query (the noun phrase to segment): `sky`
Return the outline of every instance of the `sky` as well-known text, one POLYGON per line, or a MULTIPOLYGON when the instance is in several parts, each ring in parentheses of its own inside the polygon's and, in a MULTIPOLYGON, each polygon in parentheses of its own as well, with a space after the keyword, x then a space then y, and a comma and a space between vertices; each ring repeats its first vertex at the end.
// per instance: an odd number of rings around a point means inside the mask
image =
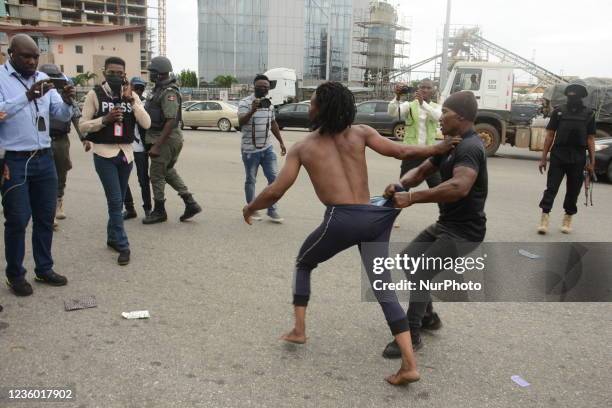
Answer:
MULTIPOLYGON (((452 0, 451 25, 480 25, 483 37, 528 59, 534 58, 536 63, 553 72, 562 75, 612 77, 612 1, 602 0, 556 0, 452 0)), ((167 21, 167 51, 176 71, 183 69, 197 70, 198 54, 197 0, 168 0, 167 21)), ((390 0, 393 5, 400 4, 401 13, 412 19, 410 62, 416 62, 435 55, 437 39, 441 38, 446 12, 446 0, 390 0)))

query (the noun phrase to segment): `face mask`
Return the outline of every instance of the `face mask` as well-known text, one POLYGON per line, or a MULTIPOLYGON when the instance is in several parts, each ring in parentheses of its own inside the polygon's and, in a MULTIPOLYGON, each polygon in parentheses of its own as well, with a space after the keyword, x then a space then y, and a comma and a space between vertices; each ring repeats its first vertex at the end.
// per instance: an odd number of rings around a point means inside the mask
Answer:
POLYGON ((567 103, 569 107, 576 108, 582 107, 583 105, 583 101, 581 97, 577 95, 568 95, 567 99, 567 103))
POLYGON ((150 81, 154 83, 156 83, 158 81, 159 77, 159 73, 155 71, 150 71, 149 76, 150 81))
POLYGON ((256 86, 254 93, 256 98, 261 98, 265 97, 268 93, 268 92, 267 88, 257 87, 256 86))
POLYGON ((121 91, 121 88, 124 83, 124 78, 121 76, 112 75, 106 77, 106 80, 108 84, 111 89, 112 90, 117 93, 121 91))

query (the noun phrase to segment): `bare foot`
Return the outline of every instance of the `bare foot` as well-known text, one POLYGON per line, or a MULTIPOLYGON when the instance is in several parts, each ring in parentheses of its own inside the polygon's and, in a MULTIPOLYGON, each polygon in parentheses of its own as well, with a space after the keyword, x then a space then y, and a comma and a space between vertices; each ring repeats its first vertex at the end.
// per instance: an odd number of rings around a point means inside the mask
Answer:
POLYGON ((400 368, 397 373, 386 378, 387 382, 393 385, 403 385, 419 381, 421 375, 415 370, 411 371, 404 369, 400 368))
POLYGON ((305 343, 307 338, 306 337, 304 333, 299 333, 294 329, 291 331, 281 336, 281 339, 288 342, 296 344, 303 344, 305 343))

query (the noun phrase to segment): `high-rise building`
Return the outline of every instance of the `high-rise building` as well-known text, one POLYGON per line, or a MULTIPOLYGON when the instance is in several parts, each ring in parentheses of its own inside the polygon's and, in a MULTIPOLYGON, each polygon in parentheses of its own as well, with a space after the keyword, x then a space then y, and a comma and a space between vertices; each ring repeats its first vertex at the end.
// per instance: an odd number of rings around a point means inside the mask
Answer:
POLYGON ((139 36, 140 46, 140 69, 142 76, 147 74, 146 68, 151 56, 151 30, 148 26, 148 12, 149 8, 147 0, 0 0, 0 24, 38 26, 141 26, 141 31, 139 36))
POLYGON ((219 75, 233 75, 242 83, 249 83, 255 74, 274 68, 282 67, 295 69, 299 79, 303 79, 305 85, 313 85, 326 79, 346 82, 363 79, 363 72, 355 72, 351 66, 353 18, 357 10, 368 10, 369 0, 198 0, 199 42, 199 75, 202 80, 212 82, 219 75))

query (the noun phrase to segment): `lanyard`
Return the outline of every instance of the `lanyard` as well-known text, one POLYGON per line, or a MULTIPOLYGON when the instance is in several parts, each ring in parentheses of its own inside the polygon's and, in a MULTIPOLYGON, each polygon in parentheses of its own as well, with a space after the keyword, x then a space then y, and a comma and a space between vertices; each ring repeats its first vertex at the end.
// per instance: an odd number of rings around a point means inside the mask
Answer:
MULTIPOLYGON (((11 75, 15 78, 23 85, 27 92, 30 88, 18 77, 16 73, 12 73, 11 75)), ((37 115, 39 114, 39 110, 36 99, 33 99, 34 104, 36 109, 37 115)), ((34 74, 34 80, 36 80, 36 74, 34 74)), ((7 69, 8 72, 8 68, 4 67, 7 69)))

